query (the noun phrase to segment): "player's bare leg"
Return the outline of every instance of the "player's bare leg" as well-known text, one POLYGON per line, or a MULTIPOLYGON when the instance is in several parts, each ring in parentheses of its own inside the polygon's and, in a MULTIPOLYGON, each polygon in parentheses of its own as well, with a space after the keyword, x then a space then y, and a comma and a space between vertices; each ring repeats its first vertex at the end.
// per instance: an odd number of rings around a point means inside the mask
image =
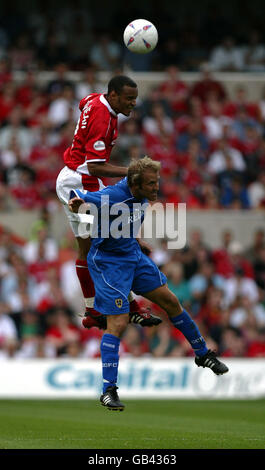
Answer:
POLYGON ((126 328, 129 322, 129 313, 127 314, 123 314, 111 315, 107 316, 107 325, 106 334, 110 334, 118 337, 120 339, 126 328))
POLYGON ((195 359, 197 366, 207 367, 211 368, 216 375, 221 375, 229 371, 228 370, 227 366, 218 360, 215 352, 208 349, 204 340, 196 324, 186 311, 182 307, 178 299, 170 290, 166 284, 143 295, 149 300, 157 304, 166 311, 172 324, 182 332, 191 345, 196 356, 195 359))
POLYGON ((94 304, 94 300, 95 294, 94 284, 89 272, 87 264, 87 256, 91 246, 91 240, 88 236, 88 238, 77 237, 76 239, 78 244, 78 258, 76 261, 76 271, 80 284, 84 298, 85 306, 86 307, 85 314, 85 318, 81 321, 86 323, 86 328, 97 327, 105 329, 106 325, 106 321, 105 317, 98 312, 93 308, 94 304))
POLYGON ((178 299, 168 287, 166 283, 164 285, 150 292, 143 294, 142 295, 149 300, 158 305, 164 310, 165 310, 169 317, 174 317, 182 313, 183 309, 178 299))

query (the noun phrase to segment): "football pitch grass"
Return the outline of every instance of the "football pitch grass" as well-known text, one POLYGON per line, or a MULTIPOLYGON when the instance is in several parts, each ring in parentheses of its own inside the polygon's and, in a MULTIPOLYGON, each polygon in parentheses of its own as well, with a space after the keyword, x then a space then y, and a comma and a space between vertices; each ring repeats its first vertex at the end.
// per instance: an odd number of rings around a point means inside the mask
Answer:
POLYGON ((265 449, 265 400, 231 400, 227 401, 215 400, 208 401, 204 400, 128 400, 124 400, 126 407, 123 412, 108 410, 99 404, 97 400, 0 400, 0 449, 6 449, 265 449))

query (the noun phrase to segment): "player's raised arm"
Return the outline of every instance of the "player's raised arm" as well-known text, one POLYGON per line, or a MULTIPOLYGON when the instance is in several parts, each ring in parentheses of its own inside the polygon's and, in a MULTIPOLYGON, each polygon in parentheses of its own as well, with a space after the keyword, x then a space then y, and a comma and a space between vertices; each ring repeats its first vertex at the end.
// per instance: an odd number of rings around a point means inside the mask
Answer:
POLYGON ((87 162, 88 171, 91 176, 108 177, 123 177, 127 175, 127 168, 125 167, 116 166, 106 162, 87 162))

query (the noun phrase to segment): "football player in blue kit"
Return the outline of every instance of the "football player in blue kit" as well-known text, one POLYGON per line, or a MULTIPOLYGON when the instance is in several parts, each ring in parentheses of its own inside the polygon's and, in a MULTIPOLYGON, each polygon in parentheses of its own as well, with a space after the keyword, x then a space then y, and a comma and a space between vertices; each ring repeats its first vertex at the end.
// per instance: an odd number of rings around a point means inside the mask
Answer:
POLYGON ((101 341, 101 350, 103 385, 103 392, 100 398, 101 404, 109 409, 122 411, 125 405, 120 402, 117 390, 120 339, 129 322, 129 304, 128 297, 131 290, 135 293, 144 297, 164 309, 173 325, 180 330, 193 348, 195 355, 195 363, 199 366, 210 368, 215 374, 220 375, 228 372, 227 366, 218 360, 215 352, 209 349, 196 324, 174 294, 168 289, 166 277, 151 259, 143 253, 136 238, 143 220, 148 201, 156 201, 159 188, 160 163, 152 160, 147 156, 130 164, 127 177, 116 184, 95 192, 84 193, 78 190, 71 191, 69 205, 70 211, 77 212, 84 202, 88 203, 90 211, 94 207, 97 220, 92 237, 92 245, 87 258, 88 265, 95 287, 95 308, 107 317, 107 327, 101 341))

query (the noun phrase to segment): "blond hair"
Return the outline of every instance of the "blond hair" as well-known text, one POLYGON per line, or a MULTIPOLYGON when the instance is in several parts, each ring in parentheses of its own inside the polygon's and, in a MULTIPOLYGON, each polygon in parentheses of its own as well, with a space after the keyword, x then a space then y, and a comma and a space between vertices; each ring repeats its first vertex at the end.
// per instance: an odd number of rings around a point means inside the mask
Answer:
POLYGON ((155 172, 159 172, 161 167, 161 163, 157 161, 152 160, 150 157, 146 156, 139 160, 132 160, 128 168, 128 174, 127 176, 128 184, 130 187, 135 184, 140 185, 142 182, 143 173, 147 170, 149 170, 155 172))

